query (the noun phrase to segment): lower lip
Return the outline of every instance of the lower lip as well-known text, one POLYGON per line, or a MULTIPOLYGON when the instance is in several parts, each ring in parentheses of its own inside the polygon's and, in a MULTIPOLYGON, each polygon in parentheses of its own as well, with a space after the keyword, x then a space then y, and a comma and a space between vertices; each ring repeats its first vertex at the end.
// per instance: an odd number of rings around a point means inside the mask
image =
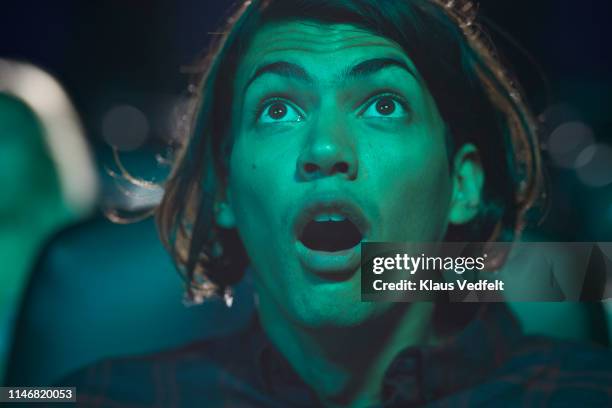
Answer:
POLYGON ((302 265, 307 269, 315 273, 324 275, 343 274, 356 271, 360 265, 361 257, 361 245, 359 244, 352 248, 335 252, 330 252, 314 250, 307 248, 301 241, 296 241, 296 247, 299 259, 302 265))

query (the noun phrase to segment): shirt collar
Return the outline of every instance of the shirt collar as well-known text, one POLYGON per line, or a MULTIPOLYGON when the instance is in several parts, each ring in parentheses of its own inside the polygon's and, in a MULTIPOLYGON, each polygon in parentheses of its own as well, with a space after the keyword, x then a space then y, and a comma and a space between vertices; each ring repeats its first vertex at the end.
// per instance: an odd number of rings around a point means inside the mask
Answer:
MULTIPOLYGON (((383 400, 385 405, 395 405, 404 406, 424 403, 475 385, 484 382, 490 374, 509 357, 514 344, 521 335, 518 324, 504 303, 477 304, 461 303, 459 304, 437 304, 433 323, 438 334, 443 335, 444 340, 433 346, 408 347, 398 354, 388 369, 383 382, 383 400)), ((258 332, 256 338, 255 361, 262 384, 268 392, 291 403, 300 401, 300 406, 308 401, 316 401, 314 394, 298 376, 287 361, 265 336, 257 318, 254 326, 258 332)))
POLYGON ((510 357, 513 347, 520 336, 520 329, 514 317, 503 303, 477 304, 439 304, 436 312, 438 318, 448 322, 458 322, 469 317, 469 322, 461 328, 448 336, 441 343, 431 346, 410 347, 400 352, 386 373, 383 387, 386 399, 393 402, 412 403, 422 403, 434 400, 460 390, 469 388, 485 381, 490 374, 510 357))

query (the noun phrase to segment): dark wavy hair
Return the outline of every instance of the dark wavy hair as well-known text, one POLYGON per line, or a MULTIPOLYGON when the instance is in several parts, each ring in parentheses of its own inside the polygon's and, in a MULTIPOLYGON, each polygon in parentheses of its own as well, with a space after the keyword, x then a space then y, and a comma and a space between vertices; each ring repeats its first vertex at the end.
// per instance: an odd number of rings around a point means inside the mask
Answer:
POLYGON ((173 170, 165 186, 165 194, 156 214, 160 235, 187 283, 189 299, 197 302, 214 293, 221 293, 240 280, 248 260, 236 231, 219 228, 214 221, 214 205, 228 174, 228 160, 232 147, 230 132, 233 85, 236 70, 256 31, 266 23, 291 20, 310 20, 322 23, 347 23, 387 38, 397 43, 412 60, 433 97, 449 131, 449 150, 452 154, 465 143, 473 143, 478 149, 485 176, 483 204, 476 219, 465 226, 450 226, 445 239, 478 242, 506 241, 515 239, 523 227, 526 212, 541 195, 543 180, 535 120, 528 108, 516 82, 501 63, 484 31, 477 23, 475 5, 468 1, 416 0, 249 0, 239 5, 217 37, 209 52, 197 65, 196 74, 198 81, 193 90, 192 118, 184 145, 177 151, 173 170))

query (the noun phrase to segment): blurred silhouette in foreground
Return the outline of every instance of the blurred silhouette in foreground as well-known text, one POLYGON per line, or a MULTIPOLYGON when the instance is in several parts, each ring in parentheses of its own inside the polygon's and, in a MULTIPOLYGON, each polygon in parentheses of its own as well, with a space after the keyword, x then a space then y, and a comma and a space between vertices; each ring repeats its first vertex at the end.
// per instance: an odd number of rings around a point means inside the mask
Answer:
POLYGON ((90 211, 95 200, 97 182, 79 120, 67 96, 58 83, 50 75, 31 65, 0 59, 0 184, 2 191, 0 198, 0 292, 0 380, 4 374, 5 356, 14 322, 17 305, 34 259, 42 244, 53 232, 90 211))

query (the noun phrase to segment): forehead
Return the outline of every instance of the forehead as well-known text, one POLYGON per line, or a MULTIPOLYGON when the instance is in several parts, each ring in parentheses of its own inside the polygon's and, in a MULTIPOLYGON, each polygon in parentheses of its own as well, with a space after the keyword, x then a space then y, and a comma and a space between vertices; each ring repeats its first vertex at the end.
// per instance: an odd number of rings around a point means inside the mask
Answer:
POLYGON ((327 76, 332 77, 348 67, 368 58, 395 58, 403 61, 415 71, 413 63, 398 44, 387 38, 349 24, 329 24, 310 21, 289 21, 283 22, 266 24, 257 31, 239 67, 239 76, 243 79, 250 76, 262 65, 279 61, 285 61, 297 63, 308 68, 308 70, 320 79, 327 76))

